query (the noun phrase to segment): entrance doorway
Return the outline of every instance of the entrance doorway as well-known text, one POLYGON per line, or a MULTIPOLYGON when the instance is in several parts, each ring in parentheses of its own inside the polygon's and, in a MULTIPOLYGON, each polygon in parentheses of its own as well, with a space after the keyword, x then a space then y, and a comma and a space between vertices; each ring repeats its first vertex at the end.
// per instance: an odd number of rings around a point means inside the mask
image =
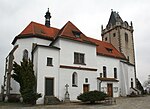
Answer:
POLYGON ((85 92, 89 92, 89 84, 83 84, 83 94, 85 92))
POLYGON ((45 78, 45 95, 48 96, 53 96, 54 94, 54 78, 45 78))
POLYGON ((113 97, 113 84, 107 84, 107 92, 108 96, 113 97))

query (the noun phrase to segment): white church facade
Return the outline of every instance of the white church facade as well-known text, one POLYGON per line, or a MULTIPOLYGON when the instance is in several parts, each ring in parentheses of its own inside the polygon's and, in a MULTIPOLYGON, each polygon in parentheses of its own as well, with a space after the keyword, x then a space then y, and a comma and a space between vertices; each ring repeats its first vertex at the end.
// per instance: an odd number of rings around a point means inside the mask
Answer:
POLYGON ((34 22, 31 22, 19 35, 15 37, 12 43, 14 47, 7 57, 6 60, 6 68, 4 81, 4 94, 19 94, 19 84, 14 81, 10 76, 13 72, 12 68, 12 64, 15 60, 19 64, 23 57, 28 58, 32 60, 34 66, 34 70, 37 81, 36 92, 41 93, 42 97, 37 100, 37 104, 44 104, 44 96, 52 96, 56 97, 60 100, 65 101, 66 87, 67 85, 70 101, 77 101, 77 96, 81 93, 89 91, 97 90, 102 91, 113 97, 126 96, 131 94, 131 91, 136 91, 135 86, 136 88, 135 77, 136 79, 135 65, 134 46, 133 35, 133 31, 132 22, 130 26, 120 18, 119 14, 112 10, 108 24, 104 30, 102 26, 102 41, 87 36, 78 29, 74 24, 69 21, 60 29, 55 28, 50 26, 50 20, 51 16, 48 10, 45 16, 46 20, 45 25, 34 22))

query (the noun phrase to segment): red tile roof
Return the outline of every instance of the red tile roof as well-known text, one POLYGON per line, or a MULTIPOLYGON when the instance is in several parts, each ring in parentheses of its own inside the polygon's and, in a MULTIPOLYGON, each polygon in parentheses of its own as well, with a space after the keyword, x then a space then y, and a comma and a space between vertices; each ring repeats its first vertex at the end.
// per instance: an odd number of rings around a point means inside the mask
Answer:
POLYGON ((46 26, 35 22, 31 22, 18 36, 16 36, 12 43, 13 44, 15 43, 17 39, 21 38, 25 38, 34 37, 43 38, 51 40, 53 40, 57 37, 60 37, 69 39, 81 42, 97 45, 97 53, 98 55, 102 55, 112 57, 118 58, 125 59, 125 56, 116 49, 112 44, 95 39, 88 37, 81 32, 74 24, 69 21, 60 29, 59 29, 52 27, 46 27, 46 26), (80 37, 75 37, 74 31, 75 32, 80 34, 80 37), (109 51, 107 50, 111 50, 111 52, 109 51))
POLYGON ((32 22, 17 36, 16 36, 12 43, 13 45, 17 39, 22 38, 33 37, 37 37, 42 38, 49 39, 53 40, 56 35, 57 37, 57 35, 59 31, 59 29, 52 27, 49 28, 44 25, 34 22, 32 22))
POLYGON ((31 22, 20 34, 21 35, 27 35, 27 34, 31 35, 29 34, 38 35, 46 36, 52 38, 57 35, 57 34, 59 31, 59 29, 52 27, 48 28, 50 27, 46 27, 46 26, 35 22, 31 22))
POLYGON ((97 53, 98 55, 102 55, 112 57, 123 59, 125 59, 125 56, 116 49, 112 44, 102 41, 92 38, 89 37, 90 41, 91 41, 97 44, 97 49, 96 47, 97 53))
POLYGON ((89 43, 94 44, 96 43, 92 43, 87 36, 82 33, 74 24, 69 21, 68 21, 60 31, 59 34, 60 37, 68 38, 74 40, 82 42, 86 42, 89 43), (75 37, 74 31, 75 32, 80 34, 80 38, 75 37))

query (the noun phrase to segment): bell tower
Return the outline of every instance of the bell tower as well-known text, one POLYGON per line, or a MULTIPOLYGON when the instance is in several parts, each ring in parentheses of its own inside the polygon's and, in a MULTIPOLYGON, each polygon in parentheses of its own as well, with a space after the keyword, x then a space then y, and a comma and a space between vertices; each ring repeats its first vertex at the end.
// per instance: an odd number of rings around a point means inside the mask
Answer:
POLYGON ((47 13, 46 11, 45 20, 45 26, 50 27, 50 21, 51 15, 49 11, 49 7, 47 13))
POLYGON ((133 32, 133 30, 134 32, 132 23, 131 21, 130 26, 127 21, 123 21, 120 16, 118 12, 111 10, 111 14, 107 25, 105 29, 104 27, 104 30, 102 25, 101 30, 102 40, 106 42, 110 43, 119 51, 124 54, 129 63, 133 64, 134 66, 135 64, 135 60, 134 47, 133 32))

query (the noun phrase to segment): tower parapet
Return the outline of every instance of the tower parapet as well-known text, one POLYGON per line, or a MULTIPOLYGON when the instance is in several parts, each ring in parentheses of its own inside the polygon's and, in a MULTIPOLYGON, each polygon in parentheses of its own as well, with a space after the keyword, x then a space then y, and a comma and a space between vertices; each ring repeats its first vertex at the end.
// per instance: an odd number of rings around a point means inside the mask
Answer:
POLYGON ((127 21, 123 21, 125 22, 116 22, 114 25, 110 24, 105 27, 107 28, 101 28, 101 34, 102 36, 108 32, 109 32, 115 28, 120 27, 132 32, 134 31, 132 22, 131 21, 130 26, 127 21))

